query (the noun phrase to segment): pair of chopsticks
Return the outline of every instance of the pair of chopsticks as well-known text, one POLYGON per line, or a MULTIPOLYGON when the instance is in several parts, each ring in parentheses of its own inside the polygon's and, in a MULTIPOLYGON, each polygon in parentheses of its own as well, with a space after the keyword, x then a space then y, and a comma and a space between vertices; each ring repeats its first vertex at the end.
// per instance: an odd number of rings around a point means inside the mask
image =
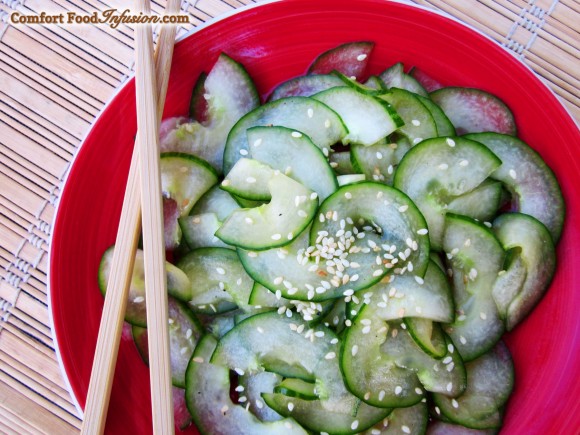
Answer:
MULTIPOLYGON (((176 30, 174 25, 162 26, 156 52, 154 69, 152 32, 150 25, 139 24, 135 27, 136 71, 135 75, 138 131, 130 168, 115 246, 91 375, 82 428, 82 434, 101 434, 104 430, 131 278, 140 231, 142 228, 145 268, 146 298, 153 425, 153 432, 157 434, 174 433, 172 388, 170 372, 166 285, 161 188, 159 162, 158 131, 166 96, 176 30)), ((136 13, 150 14, 149 0, 136 0, 136 13)), ((166 14, 178 14, 180 7, 180 0, 167 0, 166 14)))

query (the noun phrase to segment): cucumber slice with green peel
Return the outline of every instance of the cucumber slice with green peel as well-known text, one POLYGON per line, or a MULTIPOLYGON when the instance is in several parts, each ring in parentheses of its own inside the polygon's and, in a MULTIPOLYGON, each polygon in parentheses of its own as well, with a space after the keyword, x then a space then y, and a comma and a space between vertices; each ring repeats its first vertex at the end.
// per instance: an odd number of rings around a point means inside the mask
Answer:
POLYGON ((240 309, 236 309, 218 314, 212 311, 212 314, 195 313, 202 324, 207 334, 217 339, 220 338, 232 329, 235 325, 235 317, 244 311, 240 309))
POLYGON ((303 426, 311 431, 323 433, 330 433, 340 435, 357 434, 371 427, 379 421, 381 421, 391 412, 391 408, 378 408, 372 407, 361 402, 358 406, 347 412, 343 412, 325 406, 319 401, 306 400, 277 393, 271 394, 263 394, 264 401, 272 408, 276 410, 281 414, 287 416, 292 416, 302 424, 303 426))
MULTIPOLYGON (((316 193, 290 178, 272 169, 272 174, 267 182, 272 198, 269 203, 255 208, 234 211, 215 234, 225 243, 245 249, 258 250, 270 249, 288 244, 298 236, 308 226, 317 210, 318 198, 316 193)), ((260 184, 258 173, 248 170, 246 180, 256 180, 256 184, 260 184)), ((245 159, 238 162, 237 166, 249 160, 245 159)))
POLYGON ((224 248, 199 248, 189 253, 177 263, 177 267, 184 271, 190 281, 192 296, 189 302, 190 307, 196 312, 209 314, 230 311, 239 306, 243 308, 247 306, 250 293, 253 286, 253 281, 247 274, 241 264, 235 251, 224 248))
POLYGON ((495 132, 516 136, 516 127, 513 115, 507 105, 496 96, 479 89, 458 87, 443 87, 430 94, 431 99, 442 108, 446 115, 450 119, 459 135, 482 132, 495 132))
POLYGON ((364 85, 368 88, 374 89, 377 90, 384 90, 384 84, 381 79, 377 76, 370 76, 364 83, 364 85))
POLYGON ((216 337, 210 334, 204 334, 199 340, 192 357, 197 358, 197 362, 206 362, 210 360, 212 355, 215 350, 218 341, 216 337))
POLYGON ((280 382, 273 388, 273 392, 285 395, 291 397, 295 397, 306 400, 317 400, 319 396, 316 393, 316 384, 314 383, 295 378, 287 378, 280 382))
POLYGON ((255 282, 251 293, 249 299, 249 304, 253 306, 278 308, 282 306, 289 306, 289 301, 284 298, 278 298, 275 293, 272 292, 266 287, 257 282, 255 282))
POLYGON ((420 435, 425 433, 429 419, 428 407, 425 403, 421 402, 408 408, 395 408, 385 419, 363 433, 363 435, 401 435, 405 434, 420 435))
POLYGON ((193 88, 189 109, 189 117, 202 124, 207 122, 209 118, 208 107, 208 100, 204 96, 206 93, 205 86, 205 82, 207 78, 207 72, 201 72, 193 88))
POLYGON ((232 249, 232 247, 222 242, 222 241, 214 235, 221 225, 221 223, 215 213, 206 213, 199 215, 193 215, 181 217, 178 220, 184 239, 190 250, 205 247, 213 247, 228 248, 232 249))
POLYGON ((527 274, 527 269, 521 254, 521 248, 518 247, 507 250, 506 257, 503 268, 498 274, 492 290, 492 296, 496 304, 500 318, 505 322, 510 304, 522 290, 527 274))
POLYGON ((352 325, 345 332, 341 357, 341 366, 346 384, 351 391, 367 403, 376 406, 410 406, 420 401, 423 397, 422 386, 429 391, 456 396, 463 392, 465 381, 465 374, 461 358, 449 339, 443 333, 441 338, 446 349, 444 360, 433 358, 420 348, 406 330, 404 323, 389 320, 392 317, 376 304, 362 306, 352 325))
POLYGON ((437 136, 455 136, 456 134, 455 128, 449 119, 440 107, 430 99, 430 98, 415 94, 415 95, 423 104, 430 112, 436 125, 437 131, 437 136))
POLYGON ((395 169, 399 161, 397 158, 396 148, 385 140, 370 146, 359 145, 355 144, 351 145, 351 156, 354 167, 365 175, 368 180, 379 182, 389 185, 392 185, 395 169))
POLYGON ((271 102, 286 97, 300 96, 309 97, 319 92, 338 86, 343 86, 344 84, 340 78, 333 74, 318 74, 312 75, 300 76, 289 80, 276 87, 269 98, 271 102))
POLYGON ((511 210, 530 215, 541 221, 550 231, 555 243, 559 239, 562 229, 565 216, 565 203, 557 180, 554 174, 538 153, 521 140, 511 136, 494 133, 480 133, 465 136, 485 145, 502 160, 502 165, 489 176, 503 182, 512 194, 511 210))
POLYGON ((190 215, 199 215, 207 213, 212 213, 216 214, 217 218, 220 222, 224 220, 235 210, 239 209, 240 205, 236 201, 231 195, 220 188, 218 184, 209 189, 195 204, 190 213, 190 215))
POLYGON ((378 97, 386 101, 393 106, 399 116, 403 119, 404 123, 397 131, 405 136, 413 145, 422 141, 422 140, 438 136, 436 124, 431 113, 418 97, 413 93, 404 89, 394 88, 390 88, 389 90, 378 97))
POLYGON ((361 80, 365 75, 369 59, 374 47, 374 42, 366 41, 358 41, 343 44, 326 51, 318 56, 313 62, 308 70, 307 74, 328 74, 334 71, 337 71, 349 77, 354 77, 361 80))
POLYGON ((485 429, 496 428, 501 425, 501 409, 509 397, 513 387, 514 375, 514 369, 510 354, 503 342, 499 342, 491 351, 470 362, 465 364, 467 375, 467 386, 463 394, 453 399, 440 394, 433 394, 433 401, 443 415, 451 421, 473 429, 485 429))
POLYGON ((362 93, 345 86, 333 88, 316 94, 312 97, 325 104, 338 113, 348 129, 348 134, 341 139, 344 144, 357 143, 364 145, 371 145, 384 138, 403 125, 403 121, 392 107, 384 101, 362 93))
MULTIPOLYGON (((238 199, 244 199, 254 201, 269 201, 272 196, 270 191, 269 182, 275 175, 275 171, 272 167, 257 160, 248 158, 241 158, 228 173, 220 186, 224 190, 235 196, 238 199)), ((250 205, 257 206, 255 203, 250 205)))
POLYGON ((235 389, 238 393, 241 400, 243 396, 247 399, 243 403, 249 404, 248 410, 262 421, 278 421, 283 419, 283 417, 265 404, 261 396, 264 393, 272 393, 277 385, 282 381, 283 377, 275 373, 265 371, 249 375, 239 376, 239 385, 235 389))
POLYGON ((443 242, 443 247, 453 271, 454 297, 458 314, 454 323, 446 325, 444 329, 450 335, 464 360, 470 361, 491 349, 501 337, 504 331, 504 326, 492 296, 493 284, 503 265, 505 253, 500 243, 490 229, 467 217, 449 214, 445 218, 446 227, 443 242))
POLYGON ((366 180, 366 176, 363 174, 350 174, 346 175, 343 175, 337 176, 337 180, 338 184, 340 187, 361 182, 366 180))
POLYGON ((500 286, 496 280, 493 294, 496 301, 503 296, 511 296, 513 291, 517 292, 508 303, 505 318, 506 328, 509 332, 528 315, 536 304, 540 301, 550 284, 556 268, 556 257, 555 248, 550 235, 546 227, 532 216, 516 213, 507 213, 499 216, 493 223, 493 228, 504 249, 509 250, 519 249, 519 254, 506 273, 516 278, 500 286))
POLYGON ((249 375, 263 370, 275 372, 298 373, 303 372, 309 376, 305 379, 315 383, 316 400, 306 400, 277 393, 262 395, 266 403, 277 412, 286 416, 292 416, 302 425, 313 430, 335 433, 356 433, 356 429, 364 429, 385 416, 385 410, 373 408, 363 404, 346 390, 341 377, 337 357, 339 349, 335 335, 329 329, 319 326, 312 329, 300 328, 301 320, 295 317, 280 316, 274 312, 255 315, 240 323, 220 340, 211 360, 212 363, 226 366, 242 375, 249 375))
POLYGON ((362 93, 367 95, 374 96, 378 95, 384 92, 385 90, 380 79, 378 79, 380 84, 376 88, 376 81, 374 87, 370 87, 365 84, 361 83, 355 79, 347 76, 337 71, 332 72, 342 80, 342 86, 347 86, 362 93))
MULTIPOLYGON (((436 138, 428 139, 413 147, 402 159, 395 174, 394 186, 404 192, 411 197, 423 214, 428 223, 430 238, 433 249, 440 249, 444 228, 444 219, 448 209, 448 204, 457 197, 469 192, 477 187, 494 171, 501 165, 501 161, 487 148, 477 142, 459 137, 453 138, 436 138)), ((469 211, 463 210, 464 214, 469 211)))
MULTIPOLYGON (((376 305, 381 311, 381 319, 386 321, 411 317, 426 319, 439 322, 451 322, 454 317, 454 304, 450 288, 445 275, 434 262, 430 262, 423 279, 417 279, 412 275, 395 276, 391 279, 383 280, 364 291, 370 293, 362 298, 364 302, 360 301, 359 305, 363 303, 367 305, 376 305)), ((353 306, 349 305, 349 310, 353 309, 353 306)))
POLYGON ((342 187, 323 203, 308 235, 304 235, 282 249, 273 249, 259 252, 242 250, 238 251, 241 260, 251 277, 273 292, 279 291, 284 298, 308 301, 321 301, 348 295, 377 283, 388 273, 403 273, 407 271, 420 277, 424 275, 428 264, 429 244, 425 229, 425 221, 408 197, 393 188, 375 183, 366 182, 342 187), (394 263, 386 260, 385 255, 399 258, 394 263))
POLYGON ((444 87, 441 83, 432 77, 422 69, 414 65, 409 71, 409 75, 419 82, 422 87, 428 92, 430 93, 440 88, 444 87))
POLYGON ((247 130, 248 143, 250 143, 249 156, 281 172, 317 193, 321 201, 330 195, 339 187, 332 169, 322 151, 305 135, 299 131, 286 128, 273 126, 274 127, 254 127, 247 130))
POLYGON ((351 158, 350 151, 342 151, 338 152, 334 152, 329 155, 329 159, 330 165, 334 171, 338 175, 349 175, 354 174, 358 171, 355 171, 351 162, 351 158))
POLYGON ((489 179, 484 181, 477 187, 469 192, 456 197, 448 203, 447 211, 455 214, 466 215, 481 221, 490 221, 496 216, 501 204, 502 195, 503 195, 501 183, 489 179))
POLYGON ((436 323, 429 319, 414 317, 406 317, 404 320, 406 326, 409 333, 419 347, 430 356, 439 359, 443 358, 447 351, 443 337, 441 328, 438 323, 436 323))
POLYGON ((178 217, 187 215, 197 200, 218 181, 218 176, 215 170, 206 162, 192 155, 183 153, 162 153, 160 157, 160 166, 161 188, 164 199, 165 241, 166 249, 174 249, 179 243, 181 233, 176 221, 178 217))
POLYGON ((494 435, 498 433, 498 429, 471 429, 464 426, 442 421, 435 421, 430 424, 426 433, 428 435, 494 435))
MULTIPOLYGON (((146 317, 146 302, 144 260, 143 250, 138 249, 135 254, 135 258, 133 268, 132 275, 127 298, 127 305, 125 313, 125 320, 132 325, 146 327, 147 322, 146 317)), ((191 284, 188 277, 177 267, 166 261, 167 294, 183 301, 187 301, 191 296, 191 284)), ((103 296, 106 294, 107 286, 111 271, 111 263, 113 258, 114 246, 111 246, 106 250, 101 259, 98 272, 98 282, 99 288, 103 296)))
POLYGON ((242 435, 266 434, 287 435, 292 434, 307 435, 306 431, 290 417, 282 420, 269 422, 262 422, 244 407, 233 402, 230 396, 230 376, 228 368, 219 365, 197 362, 193 357, 186 372, 186 400, 187 406, 199 431, 203 434, 214 434, 218 433, 242 435))
POLYGON ((381 73, 379 77, 387 89, 396 88, 404 89, 419 95, 427 97, 428 93, 420 83, 412 76, 404 72, 404 67, 402 63, 396 63, 381 73))
POLYGON ((276 125, 298 130, 309 137, 320 149, 329 151, 331 146, 341 141, 348 131, 339 115, 328 106, 312 98, 306 97, 288 97, 267 103, 259 107, 242 117, 230 131, 224 152, 224 161, 223 172, 227 174, 238 160, 249 153, 250 145, 247 140, 246 129, 256 126, 263 126, 276 125))
MULTIPOLYGON (((184 303, 170 297, 168 299, 168 307, 170 362, 172 381, 173 386, 181 388, 185 387, 185 373, 187 366, 200 338, 203 334, 203 330, 201 325, 189 308, 184 303)), ((146 365, 149 365, 149 355, 147 329, 133 325, 132 330, 133 338, 140 355, 146 365)))

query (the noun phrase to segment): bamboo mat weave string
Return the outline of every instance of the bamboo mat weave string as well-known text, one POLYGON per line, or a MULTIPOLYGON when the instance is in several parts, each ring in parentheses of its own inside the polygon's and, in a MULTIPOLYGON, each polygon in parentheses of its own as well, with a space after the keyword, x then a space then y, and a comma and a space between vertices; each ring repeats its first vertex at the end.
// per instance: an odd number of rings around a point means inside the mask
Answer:
MULTIPOLYGON (((75 152, 95 119, 106 103, 133 73, 133 29, 123 24, 115 29, 105 26, 15 26, 8 24, 12 12, 29 15, 51 12, 81 11, 87 13, 114 8, 125 10, 126 2, 119 0, 0 0, 0 433, 77 433, 80 427, 80 421, 57 362, 49 324, 47 294, 47 258, 52 221, 64 178, 75 152)), ((576 120, 580 121, 580 3, 576 0, 413 0, 416 4, 441 10, 480 30, 511 51, 541 76, 560 98, 576 120)), ((178 37, 215 16, 260 0, 182 0, 181 11, 189 16, 189 24, 178 28, 178 37)), ((154 13, 161 14, 166 2, 157 0, 151 3, 154 13)))

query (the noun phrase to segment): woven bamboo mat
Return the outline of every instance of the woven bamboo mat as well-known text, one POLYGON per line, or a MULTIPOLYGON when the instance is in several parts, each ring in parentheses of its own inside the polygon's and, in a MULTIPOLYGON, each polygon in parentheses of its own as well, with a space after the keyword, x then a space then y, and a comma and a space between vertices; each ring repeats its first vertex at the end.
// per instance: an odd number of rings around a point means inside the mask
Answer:
MULTIPOLYGON (((121 0, 0 0, 0 433, 69 433, 78 431, 80 422, 56 360, 47 311, 47 255, 55 202, 60 194, 62 181, 74 153, 99 111, 133 70, 133 30, 125 25, 113 30, 106 26, 16 26, 7 25, 9 13, 38 14, 43 11, 91 11, 127 7, 121 0)), ((440 9, 481 30, 516 53, 549 84, 576 119, 580 122, 580 2, 576 0, 416 0, 415 3, 440 9)), ((179 29, 180 34, 211 18, 254 1, 250 0, 182 0, 182 10, 190 16, 190 25, 179 29)), ((159 14, 165 4, 153 2, 153 9, 159 14)))

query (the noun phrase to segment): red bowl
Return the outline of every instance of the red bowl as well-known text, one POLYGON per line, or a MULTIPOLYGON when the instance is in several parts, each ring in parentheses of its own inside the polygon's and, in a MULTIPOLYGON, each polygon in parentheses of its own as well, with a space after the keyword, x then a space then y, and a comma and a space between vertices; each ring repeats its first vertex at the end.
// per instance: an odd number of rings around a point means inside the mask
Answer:
MULTIPOLYGON (((422 8, 383 0, 285 0, 248 8, 203 28, 176 45, 165 113, 165 117, 187 114, 190 91, 199 73, 210 68, 220 52, 224 51, 245 65, 262 95, 266 95, 278 82, 303 73, 317 54, 340 43, 357 40, 371 40, 377 43, 369 65, 373 73, 400 60, 407 66, 416 65, 444 84, 477 87, 496 94, 510 106, 514 113, 521 138, 537 150, 554 170, 560 182, 567 205, 567 220, 558 249, 558 269, 550 291, 529 317, 506 339, 514 359, 516 370, 515 391, 509 402, 505 419, 504 434, 523 434, 572 433, 580 427, 580 351, 580 317, 577 312, 580 301, 580 228, 578 221, 580 214, 580 135, 576 124, 549 89, 525 66, 507 51, 483 35, 452 19, 422 8)), ((118 94, 101 115, 83 144, 72 167, 60 201, 52 240, 50 262, 50 301, 55 337, 61 361, 72 392, 80 407, 84 407, 103 302, 97 286, 97 270, 102 252, 114 242, 136 128, 134 86, 132 80, 118 94)), ((148 373, 132 343, 123 341, 120 349, 107 424, 107 433, 149 433, 151 425, 148 373)))

